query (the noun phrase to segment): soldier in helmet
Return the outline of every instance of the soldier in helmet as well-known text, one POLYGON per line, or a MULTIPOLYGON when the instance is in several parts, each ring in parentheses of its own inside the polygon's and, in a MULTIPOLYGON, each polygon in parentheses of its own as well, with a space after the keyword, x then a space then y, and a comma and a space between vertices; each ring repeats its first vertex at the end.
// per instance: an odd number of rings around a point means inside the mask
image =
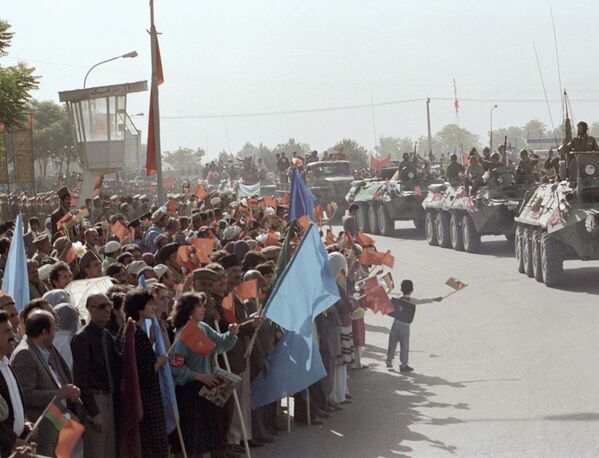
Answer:
POLYGON ((452 186, 458 186, 461 180, 460 174, 464 174, 465 170, 463 166, 457 162, 457 155, 453 153, 450 157, 450 162, 447 167, 446 171, 446 175, 447 179, 452 186))
POLYGON ((588 135, 588 123, 582 121, 577 124, 577 129, 578 135, 570 141, 567 146, 568 152, 575 151, 599 151, 599 148, 596 141, 594 137, 588 135))
POLYGON ((483 178, 484 171, 483 167, 479 164, 478 159, 476 153, 471 153, 469 160, 469 164, 466 168, 465 173, 465 187, 467 192, 471 195, 475 195, 478 188, 480 186, 484 183, 483 178))

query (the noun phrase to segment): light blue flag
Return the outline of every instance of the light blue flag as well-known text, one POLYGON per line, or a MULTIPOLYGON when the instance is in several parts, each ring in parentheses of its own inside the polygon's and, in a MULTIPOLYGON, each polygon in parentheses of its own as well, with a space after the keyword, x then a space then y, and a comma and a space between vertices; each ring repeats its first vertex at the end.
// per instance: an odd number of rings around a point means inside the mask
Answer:
MULTIPOLYGON (((159 369, 159 377, 162 400, 165 415, 167 430, 169 434, 176 428, 176 424, 179 419, 179 414, 176 397, 174 383, 169 363, 159 369)), ((152 322, 155 332, 155 352, 157 356, 161 356, 167 353, 161 330, 155 314, 152 318, 152 322)))
POLYGON ((308 215, 314 221, 314 207, 316 199, 308 187, 304 183, 296 167, 292 167, 292 172, 289 199, 288 221, 296 220, 304 215, 308 215))
POLYGON ((26 257, 23 234, 23 221, 22 216, 20 213, 17 217, 13 236, 4 272, 2 285, 2 289, 14 299, 16 307, 19 312, 23 310, 24 306, 29 302, 30 298, 28 274, 26 263, 26 257))
POLYGON ((256 184, 252 185, 245 185, 241 183, 239 183, 238 194, 239 197, 248 196, 259 196, 261 193, 261 184, 262 183, 258 182, 256 184))
POLYGON ((339 290, 330 268, 328 257, 316 226, 311 223, 293 257, 279 278, 273 290, 265 307, 265 316, 285 329, 298 333, 305 337, 309 337, 312 332, 312 320, 340 299, 339 290))
POLYGON ((312 334, 308 338, 290 331, 285 333, 271 354, 267 358, 265 362, 265 369, 252 381, 252 409, 258 408, 304 390, 327 375, 323 365, 318 347, 312 334))

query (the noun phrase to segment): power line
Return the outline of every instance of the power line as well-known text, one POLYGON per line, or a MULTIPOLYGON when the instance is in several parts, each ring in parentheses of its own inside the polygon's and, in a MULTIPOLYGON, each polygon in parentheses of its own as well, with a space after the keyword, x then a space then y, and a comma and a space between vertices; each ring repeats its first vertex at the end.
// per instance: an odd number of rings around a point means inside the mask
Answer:
MULTIPOLYGON (((421 98, 407 99, 373 103, 338 106, 333 106, 313 108, 290 110, 255 112, 220 114, 175 115, 163 115, 160 119, 179 120, 221 119, 262 117, 291 115, 351 110, 362 109, 372 109, 372 107, 379 107, 399 105, 420 102, 427 100, 423 97, 421 98)), ((495 102, 520 104, 533 103, 562 103, 560 99, 547 100, 545 99, 518 99, 496 98, 460 98, 460 102, 487 103, 495 103, 495 102)), ((572 99, 571 102, 582 103, 599 103, 599 99, 572 99)), ((454 99, 449 97, 431 97, 431 101, 449 101, 453 102, 454 99)))

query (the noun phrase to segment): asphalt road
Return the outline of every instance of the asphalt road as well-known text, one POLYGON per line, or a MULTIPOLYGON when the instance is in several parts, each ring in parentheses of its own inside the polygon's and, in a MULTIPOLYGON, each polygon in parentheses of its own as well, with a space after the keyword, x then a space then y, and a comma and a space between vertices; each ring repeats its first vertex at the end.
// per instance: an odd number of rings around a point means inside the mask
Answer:
POLYGON ((440 303, 419 306, 411 331, 410 363, 415 369, 414 374, 406 375, 388 371, 384 363, 391 318, 367 313, 367 343, 364 362, 370 366, 370 370, 350 371, 349 387, 356 400, 319 426, 307 427, 294 426, 291 434, 281 433, 274 444, 255 450, 253 457, 359 457, 502 456, 524 457, 571 456, 599 456, 599 299, 599 267, 598 263, 566 262, 565 287, 552 290, 516 271, 512 244, 501 237, 484 237, 481 253, 476 255, 429 246, 410 223, 397 223, 395 237, 375 237, 378 249, 391 249, 396 259, 393 274, 397 287, 402 279, 409 278, 415 282, 415 298, 445 295, 452 290, 443 284, 452 275, 470 285, 440 303))

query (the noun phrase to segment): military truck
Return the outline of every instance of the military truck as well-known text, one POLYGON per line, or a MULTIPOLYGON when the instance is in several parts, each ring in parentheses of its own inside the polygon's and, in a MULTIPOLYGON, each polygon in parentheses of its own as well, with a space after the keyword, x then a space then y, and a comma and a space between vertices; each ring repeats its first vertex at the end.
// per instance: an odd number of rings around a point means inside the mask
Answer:
POLYGON ((312 162, 305 165, 306 183, 310 188, 318 203, 325 208, 330 203, 334 202, 338 205, 334 215, 328 215, 337 221, 344 214, 347 207, 345 197, 354 178, 352 173, 350 161, 324 161, 312 162))
POLYGON ((447 183, 429 185, 429 192, 423 203, 425 214, 424 230, 427 242, 431 245, 474 253, 480 250, 482 235, 503 235, 509 240, 513 240, 515 235, 514 215, 530 185, 516 184, 514 176, 509 169, 499 166, 491 171, 485 172, 483 185, 468 192, 464 186, 452 186, 447 183))
POLYGON ((396 166, 383 168, 378 178, 354 181, 346 199, 349 204, 356 202, 360 206, 356 218, 359 229, 364 232, 388 236, 393 234, 395 221, 403 221, 412 220, 416 228, 420 230, 424 228, 424 211, 422 207, 422 203, 426 195, 426 191, 429 181, 428 171, 419 170, 415 167, 406 167, 399 171, 396 166))
POLYGON ((532 277, 550 287, 560 286, 563 279, 563 261, 568 260, 599 260, 599 152, 570 152, 568 157, 560 162, 560 176, 566 178, 561 181, 542 184, 529 191, 516 216, 515 254, 518 271, 532 277))

